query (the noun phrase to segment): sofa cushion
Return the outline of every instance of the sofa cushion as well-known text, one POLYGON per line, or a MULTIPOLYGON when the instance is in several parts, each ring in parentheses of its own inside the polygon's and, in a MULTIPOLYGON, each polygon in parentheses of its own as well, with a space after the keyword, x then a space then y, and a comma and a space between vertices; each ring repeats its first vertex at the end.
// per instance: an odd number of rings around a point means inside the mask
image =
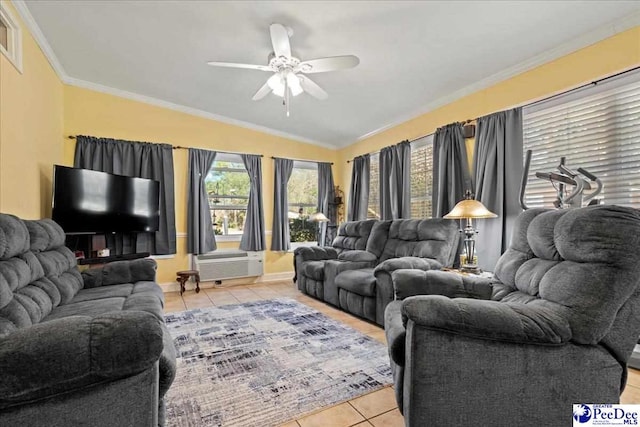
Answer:
POLYGON ((138 282, 134 284, 113 285, 81 290, 75 298, 69 303, 57 307, 42 321, 48 321, 68 316, 81 315, 93 316, 114 311, 127 311, 132 310, 149 312, 162 321, 163 296, 161 289, 154 282, 138 282))
POLYGON ((346 222, 340 225, 337 235, 332 244, 333 247, 339 252, 346 250, 365 250, 372 228, 376 222, 376 220, 364 220, 362 221, 356 221, 346 222))
POLYGON ((82 279, 76 265, 75 258, 69 249, 64 246, 64 231, 51 220, 23 221, 11 215, 0 214, 0 336, 7 335, 20 328, 28 327, 41 321, 57 306, 71 300, 82 286, 82 279))
POLYGON ((373 268, 362 269, 345 271, 337 275, 335 281, 337 287, 354 293, 362 296, 375 297, 376 293, 376 281, 373 268))
POLYGON ((325 260, 321 261, 308 261, 304 263, 303 268, 303 274, 307 277, 315 280, 320 281, 324 280, 324 270, 325 260))
POLYGON ((435 259, 444 266, 449 266, 453 263, 458 246, 458 227, 456 222, 439 218, 423 219, 425 220, 411 219, 393 220, 389 228, 388 237, 380 256, 380 262, 393 258, 407 257, 408 256, 435 259))

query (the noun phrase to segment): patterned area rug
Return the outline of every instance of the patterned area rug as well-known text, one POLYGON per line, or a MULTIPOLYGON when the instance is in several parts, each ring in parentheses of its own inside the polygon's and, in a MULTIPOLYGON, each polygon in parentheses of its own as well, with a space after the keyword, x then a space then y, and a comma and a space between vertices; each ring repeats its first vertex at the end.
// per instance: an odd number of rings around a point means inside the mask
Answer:
POLYGON ((166 397, 168 426, 227 426, 258 427, 275 426, 321 408, 348 400, 392 383, 386 346, 292 299, 282 298, 167 314, 166 321, 178 349, 178 368, 176 378, 166 397))

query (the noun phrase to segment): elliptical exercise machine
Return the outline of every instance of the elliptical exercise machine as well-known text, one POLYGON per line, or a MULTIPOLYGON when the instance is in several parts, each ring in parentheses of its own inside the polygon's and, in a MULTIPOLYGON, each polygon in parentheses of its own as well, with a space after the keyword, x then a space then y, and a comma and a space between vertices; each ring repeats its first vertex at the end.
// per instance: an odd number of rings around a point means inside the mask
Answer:
MULTIPOLYGON (((566 209, 599 204, 600 200, 594 198, 602 191, 603 186, 602 181, 593 174, 583 168, 578 168, 575 172, 566 166, 566 158, 561 156, 559 165, 557 167, 557 172, 535 172, 537 178, 549 181, 556 191, 557 196, 553 203, 554 207, 558 209, 566 209), (585 190, 589 191, 594 190, 585 194, 585 190), (592 184, 596 186, 592 190, 592 184)), ((525 163, 520 187, 519 202, 523 210, 529 209, 524 200, 532 154, 532 150, 527 150, 525 156, 525 163)))

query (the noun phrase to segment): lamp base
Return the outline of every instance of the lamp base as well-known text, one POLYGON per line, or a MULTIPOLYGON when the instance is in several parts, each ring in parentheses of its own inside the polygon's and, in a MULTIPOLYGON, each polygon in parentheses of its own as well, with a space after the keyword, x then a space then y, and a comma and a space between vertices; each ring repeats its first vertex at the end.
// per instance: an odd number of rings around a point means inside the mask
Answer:
POLYGON ((476 265, 466 264, 462 264, 460 268, 461 271, 467 273, 477 274, 481 273, 481 272, 480 268, 476 265))

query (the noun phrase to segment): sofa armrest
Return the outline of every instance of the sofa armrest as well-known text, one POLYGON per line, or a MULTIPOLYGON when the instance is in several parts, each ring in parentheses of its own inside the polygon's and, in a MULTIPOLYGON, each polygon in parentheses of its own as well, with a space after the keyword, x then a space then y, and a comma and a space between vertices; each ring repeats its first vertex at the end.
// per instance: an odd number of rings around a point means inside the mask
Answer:
POLYGON ((84 283, 84 288, 89 288, 127 283, 134 283, 140 281, 155 281, 156 277, 157 264, 155 260, 150 258, 144 258, 135 260, 121 261, 117 261, 106 264, 100 268, 94 268, 83 271, 82 275, 84 283))
POLYGON ((25 402, 71 391, 97 383, 127 377, 151 368, 158 360, 163 349, 163 333, 160 320, 149 313, 137 311, 109 312, 96 317, 72 316, 34 325, 17 331, 0 339, 0 370, 3 374, 0 383, 0 409, 25 402))
POLYGON ((341 252, 338 256, 338 259, 342 261, 361 262, 368 262, 374 264, 377 260, 376 255, 372 253, 365 250, 349 250, 341 252))
POLYGON ((375 273, 376 275, 383 272, 391 273, 394 271, 401 269, 417 269, 425 271, 432 270, 439 270, 443 268, 443 265, 435 259, 416 257, 401 257, 399 258, 394 258, 388 259, 379 264, 375 269, 375 273))
POLYGON ((403 301, 402 308, 403 323, 406 325, 409 320, 425 328, 481 339, 524 344, 559 345, 565 344, 573 337, 568 321, 552 309, 541 305, 506 303, 497 301, 462 298, 453 299, 438 295, 410 297, 403 301))
POLYGON ((394 301, 387 305, 384 316, 384 328, 390 357, 394 362, 400 366, 405 366, 405 349, 406 329, 403 323, 402 308, 402 302, 398 301, 394 301))
POLYGON ((338 259, 338 254, 336 249, 332 247, 328 246, 323 247, 313 246, 306 246, 304 247, 299 247, 294 250, 294 255, 297 259, 301 261, 321 260, 338 259))
POLYGON ((394 289, 396 299, 403 299, 417 295, 441 295, 453 298, 464 298, 491 299, 492 296, 494 279, 472 276, 468 276, 450 272, 437 270, 425 271, 413 269, 400 269, 391 273, 394 289))

